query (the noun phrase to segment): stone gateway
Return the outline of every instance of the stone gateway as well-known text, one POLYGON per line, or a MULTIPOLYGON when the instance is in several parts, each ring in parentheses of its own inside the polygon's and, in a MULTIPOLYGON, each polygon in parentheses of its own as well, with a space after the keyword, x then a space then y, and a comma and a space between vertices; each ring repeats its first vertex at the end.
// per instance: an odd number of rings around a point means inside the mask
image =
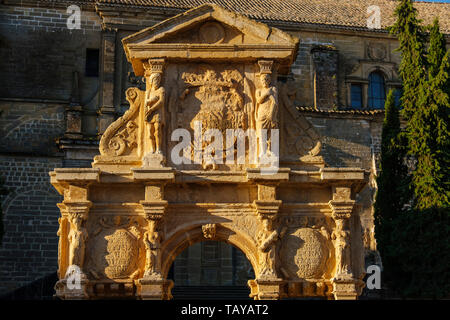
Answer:
MULTIPOLYGON (((355 198, 369 180, 368 173, 362 169, 346 167, 334 168, 327 166, 320 154, 321 148, 320 136, 309 122, 294 109, 287 78, 298 50, 299 39, 279 30, 211 4, 206 4, 183 13, 122 39, 126 55, 136 76, 145 77, 146 89, 128 88, 125 94, 130 106, 127 112, 107 128, 100 141, 100 155, 95 157, 91 168, 61 168, 50 172, 52 184, 65 199, 58 205, 61 210, 57 296, 64 299, 92 299, 114 297, 145 299, 170 299, 173 282, 167 278, 170 267, 179 253, 193 243, 211 240, 227 242, 237 247, 246 255, 255 272, 255 279, 249 281, 250 296, 257 300, 302 297, 324 297, 332 299, 356 299, 364 286, 364 249, 355 198), (225 138, 227 129, 255 130, 258 140, 258 152, 263 153, 278 141, 267 140, 267 145, 261 142, 263 128, 269 132, 279 129, 279 166, 274 174, 263 174, 264 164, 247 161, 252 156, 249 144, 245 145, 245 163, 217 161, 220 154, 225 158, 226 150, 213 150, 203 162, 173 162, 171 150, 178 143, 171 140, 172 131, 186 128, 194 137, 195 123, 200 123, 204 136, 211 132, 220 132, 225 138), (67 271, 73 264, 81 269, 81 283, 77 289, 69 288, 67 271)), ((184 156, 193 158, 210 147, 211 140, 193 144, 184 156)))

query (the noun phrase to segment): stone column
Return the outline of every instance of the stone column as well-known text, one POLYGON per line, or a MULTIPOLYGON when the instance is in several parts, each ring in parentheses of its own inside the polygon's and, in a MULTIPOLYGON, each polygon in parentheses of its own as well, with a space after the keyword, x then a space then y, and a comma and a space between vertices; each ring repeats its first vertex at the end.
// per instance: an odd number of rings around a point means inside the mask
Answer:
POLYGON ((139 201, 142 207, 147 221, 147 230, 144 236, 144 243, 146 250, 146 260, 144 277, 138 280, 137 296, 141 299, 146 300, 152 300, 171 299, 171 289, 173 286, 173 281, 164 279, 161 268, 161 244, 164 239, 163 229, 161 228, 168 204, 164 197, 164 186, 167 181, 173 180, 174 177, 173 172, 168 172, 160 173, 150 170, 134 169, 134 176, 136 180, 144 180, 151 177, 153 180, 148 179, 145 183, 145 200, 139 201))
POLYGON ((83 269, 85 258, 85 251, 88 235, 85 225, 88 217, 89 210, 93 203, 88 200, 88 189, 87 185, 70 185, 63 202, 59 205, 62 215, 62 219, 68 220, 70 226, 64 234, 59 235, 65 237, 60 240, 60 251, 65 253, 65 257, 59 257, 65 261, 60 261, 60 277, 64 277, 56 283, 55 288, 58 297, 66 299, 89 299, 88 288, 88 280, 83 269))
POLYGON ((363 97, 362 95, 363 106, 362 107, 363 109, 367 109, 368 107, 368 98, 369 94, 368 89, 368 81, 363 83, 362 93, 363 97))
POLYGON ((283 201, 276 199, 277 195, 277 187, 280 182, 289 180, 290 168, 278 168, 277 172, 270 175, 262 174, 260 168, 247 168, 247 180, 254 182, 258 188, 258 194, 257 198, 253 203, 257 215, 261 222, 259 231, 257 237, 257 244, 259 268, 255 271, 256 279, 247 281, 251 291, 250 296, 256 300, 279 299, 283 296, 283 289, 285 281, 277 275, 277 245, 279 241, 283 236, 285 231, 284 227, 278 225, 278 215, 283 201))
POLYGON ((351 188, 346 186, 333 186, 333 199, 329 201, 329 205, 332 210, 332 218, 334 219, 336 226, 332 236, 334 242, 335 250, 336 268, 335 275, 332 281, 334 298, 337 300, 347 299, 356 299, 358 295, 357 285, 359 281, 353 277, 351 262, 351 216, 355 202, 355 201, 351 199, 351 188))
POLYGON ((258 199, 254 201, 256 212, 261 223, 260 231, 257 237, 257 241, 259 256, 259 268, 256 279, 248 281, 251 289, 251 294, 255 300, 269 300, 280 299, 282 287, 285 282, 278 276, 277 267, 277 243, 282 236, 277 225, 278 215, 282 202, 281 200, 276 200, 276 191, 277 183, 264 183, 258 182, 258 199))
POLYGON ((101 90, 100 102, 101 104, 98 114, 99 114, 98 121, 98 132, 100 135, 104 133, 107 128, 114 120, 116 111, 114 105, 114 80, 115 58, 115 51, 116 31, 109 29, 102 32, 102 40, 101 83, 100 82, 101 90))

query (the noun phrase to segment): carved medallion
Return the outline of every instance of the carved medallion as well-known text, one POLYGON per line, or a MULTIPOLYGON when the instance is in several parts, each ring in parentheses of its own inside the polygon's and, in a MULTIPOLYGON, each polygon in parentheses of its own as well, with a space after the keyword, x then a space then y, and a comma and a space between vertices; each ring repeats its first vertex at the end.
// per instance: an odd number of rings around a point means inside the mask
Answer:
POLYGON ((136 239, 131 233, 124 229, 118 229, 113 232, 105 230, 96 237, 95 252, 95 263, 98 270, 102 270, 107 277, 112 279, 128 277, 137 267, 138 247, 136 239))
POLYGON ((200 38, 204 43, 213 44, 218 44, 223 42, 225 37, 225 33, 224 29, 219 23, 215 22, 207 22, 200 27, 199 32, 200 38))
POLYGON ((373 60, 383 60, 386 58, 387 52, 385 45, 381 43, 369 43, 368 47, 367 48, 368 57, 373 60))
POLYGON ((328 250, 326 246, 324 237, 316 230, 309 228, 301 228, 288 234, 283 239, 282 254, 283 268, 288 272, 289 276, 308 279, 313 278, 320 278, 324 269, 328 255, 328 250))

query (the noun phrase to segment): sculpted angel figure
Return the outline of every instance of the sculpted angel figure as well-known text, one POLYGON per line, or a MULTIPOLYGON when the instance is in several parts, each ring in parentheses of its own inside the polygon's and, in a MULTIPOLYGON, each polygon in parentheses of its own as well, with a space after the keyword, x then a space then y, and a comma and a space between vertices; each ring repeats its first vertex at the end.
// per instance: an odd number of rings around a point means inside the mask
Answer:
POLYGON ((161 236, 159 232, 155 230, 153 231, 151 230, 144 233, 144 243, 146 250, 146 256, 145 271, 144 276, 156 275, 160 275, 160 267, 158 259, 159 251, 160 253, 160 248, 161 236))
POLYGON ((71 227, 68 235, 69 245, 69 265, 75 265, 81 268, 83 266, 85 249, 85 244, 88 236, 86 230, 82 225, 83 220, 79 215, 75 215, 71 219, 71 227))
POLYGON ((257 89, 255 93, 256 102, 255 113, 255 122, 257 136, 259 140, 259 145, 261 153, 266 150, 270 150, 270 130, 278 126, 277 118, 278 116, 278 92, 276 87, 271 85, 271 75, 263 72, 260 77, 262 88, 257 89), (267 145, 264 144, 261 138, 261 129, 267 129, 267 145))
POLYGON ((276 242, 283 237, 286 231, 286 228, 284 228, 280 231, 277 229, 273 229, 272 221, 269 219, 263 219, 263 226, 262 230, 258 233, 257 237, 260 253, 260 270, 259 277, 276 277, 275 263, 276 257, 276 242))
POLYGON ((161 153, 162 137, 162 130, 165 123, 165 112, 164 108, 165 102, 165 88, 160 86, 161 80, 161 73, 154 72, 147 79, 147 93, 146 91, 144 106, 145 104, 145 114, 146 118, 149 123, 150 130, 149 134, 151 142, 151 152, 161 153))

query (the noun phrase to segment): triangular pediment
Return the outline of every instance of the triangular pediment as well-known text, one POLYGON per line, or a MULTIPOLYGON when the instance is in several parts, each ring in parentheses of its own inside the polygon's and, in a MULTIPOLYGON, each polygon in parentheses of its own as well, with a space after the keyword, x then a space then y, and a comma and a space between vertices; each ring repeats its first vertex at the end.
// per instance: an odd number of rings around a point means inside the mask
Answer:
POLYGON ((145 59, 163 57, 169 59, 230 59, 269 58, 276 60, 292 61, 298 46, 298 39, 280 30, 255 21, 241 15, 212 4, 205 4, 168 19, 151 27, 142 30, 127 37, 122 40, 128 60, 132 63, 136 75, 143 75, 142 61, 145 59))

